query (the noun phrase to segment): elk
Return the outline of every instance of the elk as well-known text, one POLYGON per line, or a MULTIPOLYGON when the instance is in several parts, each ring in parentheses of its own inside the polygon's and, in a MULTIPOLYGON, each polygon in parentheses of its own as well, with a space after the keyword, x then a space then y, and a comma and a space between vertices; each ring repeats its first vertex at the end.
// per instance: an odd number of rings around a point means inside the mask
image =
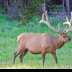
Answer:
MULTIPOLYGON (((54 59, 57 65, 58 62, 57 61, 56 50, 61 48, 66 42, 70 42, 71 40, 71 38, 66 34, 71 31, 72 31, 71 24, 69 21, 69 26, 70 26, 68 30, 66 25, 66 28, 62 31, 60 31, 60 27, 58 24, 58 30, 52 27, 49 22, 48 19, 47 10, 46 12, 46 22, 44 19, 44 14, 43 12, 42 19, 40 22, 40 23, 43 22, 44 23, 50 28, 54 31, 55 31, 61 36, 59 37, 55 37, 54 35, 47 33, 40 34, 28 33, 24 33, 18 36, 18 41, 17 39, 18 43, 18 49, 14 54, 13 63, 12 64, 16 63, 15 62, 15 58, 20 54, 21 54, 20 57, 20 62, 22 63, 23 62, 23 58, 27 53, 28 51, 33 54, 42 54, 42 58, 43 64, 44 67, 45 57, 46 53, 51 53, 52 54, 54 59)), ((67 22, 63 23, 66 24, 66 23, 67 22)), ((72 16, 71 19, 72 21, 72 16)))

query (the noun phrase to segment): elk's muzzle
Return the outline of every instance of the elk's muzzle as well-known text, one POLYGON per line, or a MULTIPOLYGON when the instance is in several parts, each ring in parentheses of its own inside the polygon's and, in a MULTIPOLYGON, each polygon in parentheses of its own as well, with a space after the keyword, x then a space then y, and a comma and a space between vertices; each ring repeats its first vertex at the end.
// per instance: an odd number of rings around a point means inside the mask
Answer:
POLYGON ((71 41, 71 38, 69 38, 69 41, 71 41))

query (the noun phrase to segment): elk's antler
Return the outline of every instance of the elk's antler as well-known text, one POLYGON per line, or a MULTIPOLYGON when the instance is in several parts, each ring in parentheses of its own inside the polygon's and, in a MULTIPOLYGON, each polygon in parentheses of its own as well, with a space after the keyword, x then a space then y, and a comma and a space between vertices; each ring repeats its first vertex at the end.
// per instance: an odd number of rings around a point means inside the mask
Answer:
POLYGON ((44 14, 43 12, 42 19, 39 23, 43 23, 42 22, 46 24, 47 26, 48 24, 48 27, 57 32, 60 34, 65 32, 67 29, 67 25, 66 28, 62 31, 60 31, 60 27, 58 23, 58 30, 53 28, 52 26, 51 28, 50 22, 48 20, 48 15, 46 10, 46 22, 44 19, 44 14))
POLYGON ((66 30, 66 33, 70 32, 71 30, 72 32, 72 25, 71 27, 72 17, 72 11, 71 14, 71 18, 70 23, 67 16, 66 18, 67 22, 64 22, 63 25, 68 24, 69 25, 69 29, 66 30))

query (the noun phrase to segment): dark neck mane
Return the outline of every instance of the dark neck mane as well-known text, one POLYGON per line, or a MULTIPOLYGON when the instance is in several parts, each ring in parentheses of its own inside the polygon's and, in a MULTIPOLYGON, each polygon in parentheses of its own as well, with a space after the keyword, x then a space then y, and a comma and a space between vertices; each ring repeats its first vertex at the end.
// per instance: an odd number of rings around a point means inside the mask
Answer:
POLYGON ((59 49, 65 44, 63 40, 61 39, 63 38, 58 37, 57 39, 58 43, 57 41, 58 49, 59 49))

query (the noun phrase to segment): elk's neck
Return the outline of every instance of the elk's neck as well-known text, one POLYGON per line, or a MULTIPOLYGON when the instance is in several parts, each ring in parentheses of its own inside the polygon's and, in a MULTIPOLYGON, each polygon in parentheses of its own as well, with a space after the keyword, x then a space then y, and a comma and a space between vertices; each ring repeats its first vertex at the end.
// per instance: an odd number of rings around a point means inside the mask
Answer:
POLYGON ((62 39, 63 38, 59 37, 57 38, 57 42, 58 48, 57 49, 61 48, 65 43, 62 39))

